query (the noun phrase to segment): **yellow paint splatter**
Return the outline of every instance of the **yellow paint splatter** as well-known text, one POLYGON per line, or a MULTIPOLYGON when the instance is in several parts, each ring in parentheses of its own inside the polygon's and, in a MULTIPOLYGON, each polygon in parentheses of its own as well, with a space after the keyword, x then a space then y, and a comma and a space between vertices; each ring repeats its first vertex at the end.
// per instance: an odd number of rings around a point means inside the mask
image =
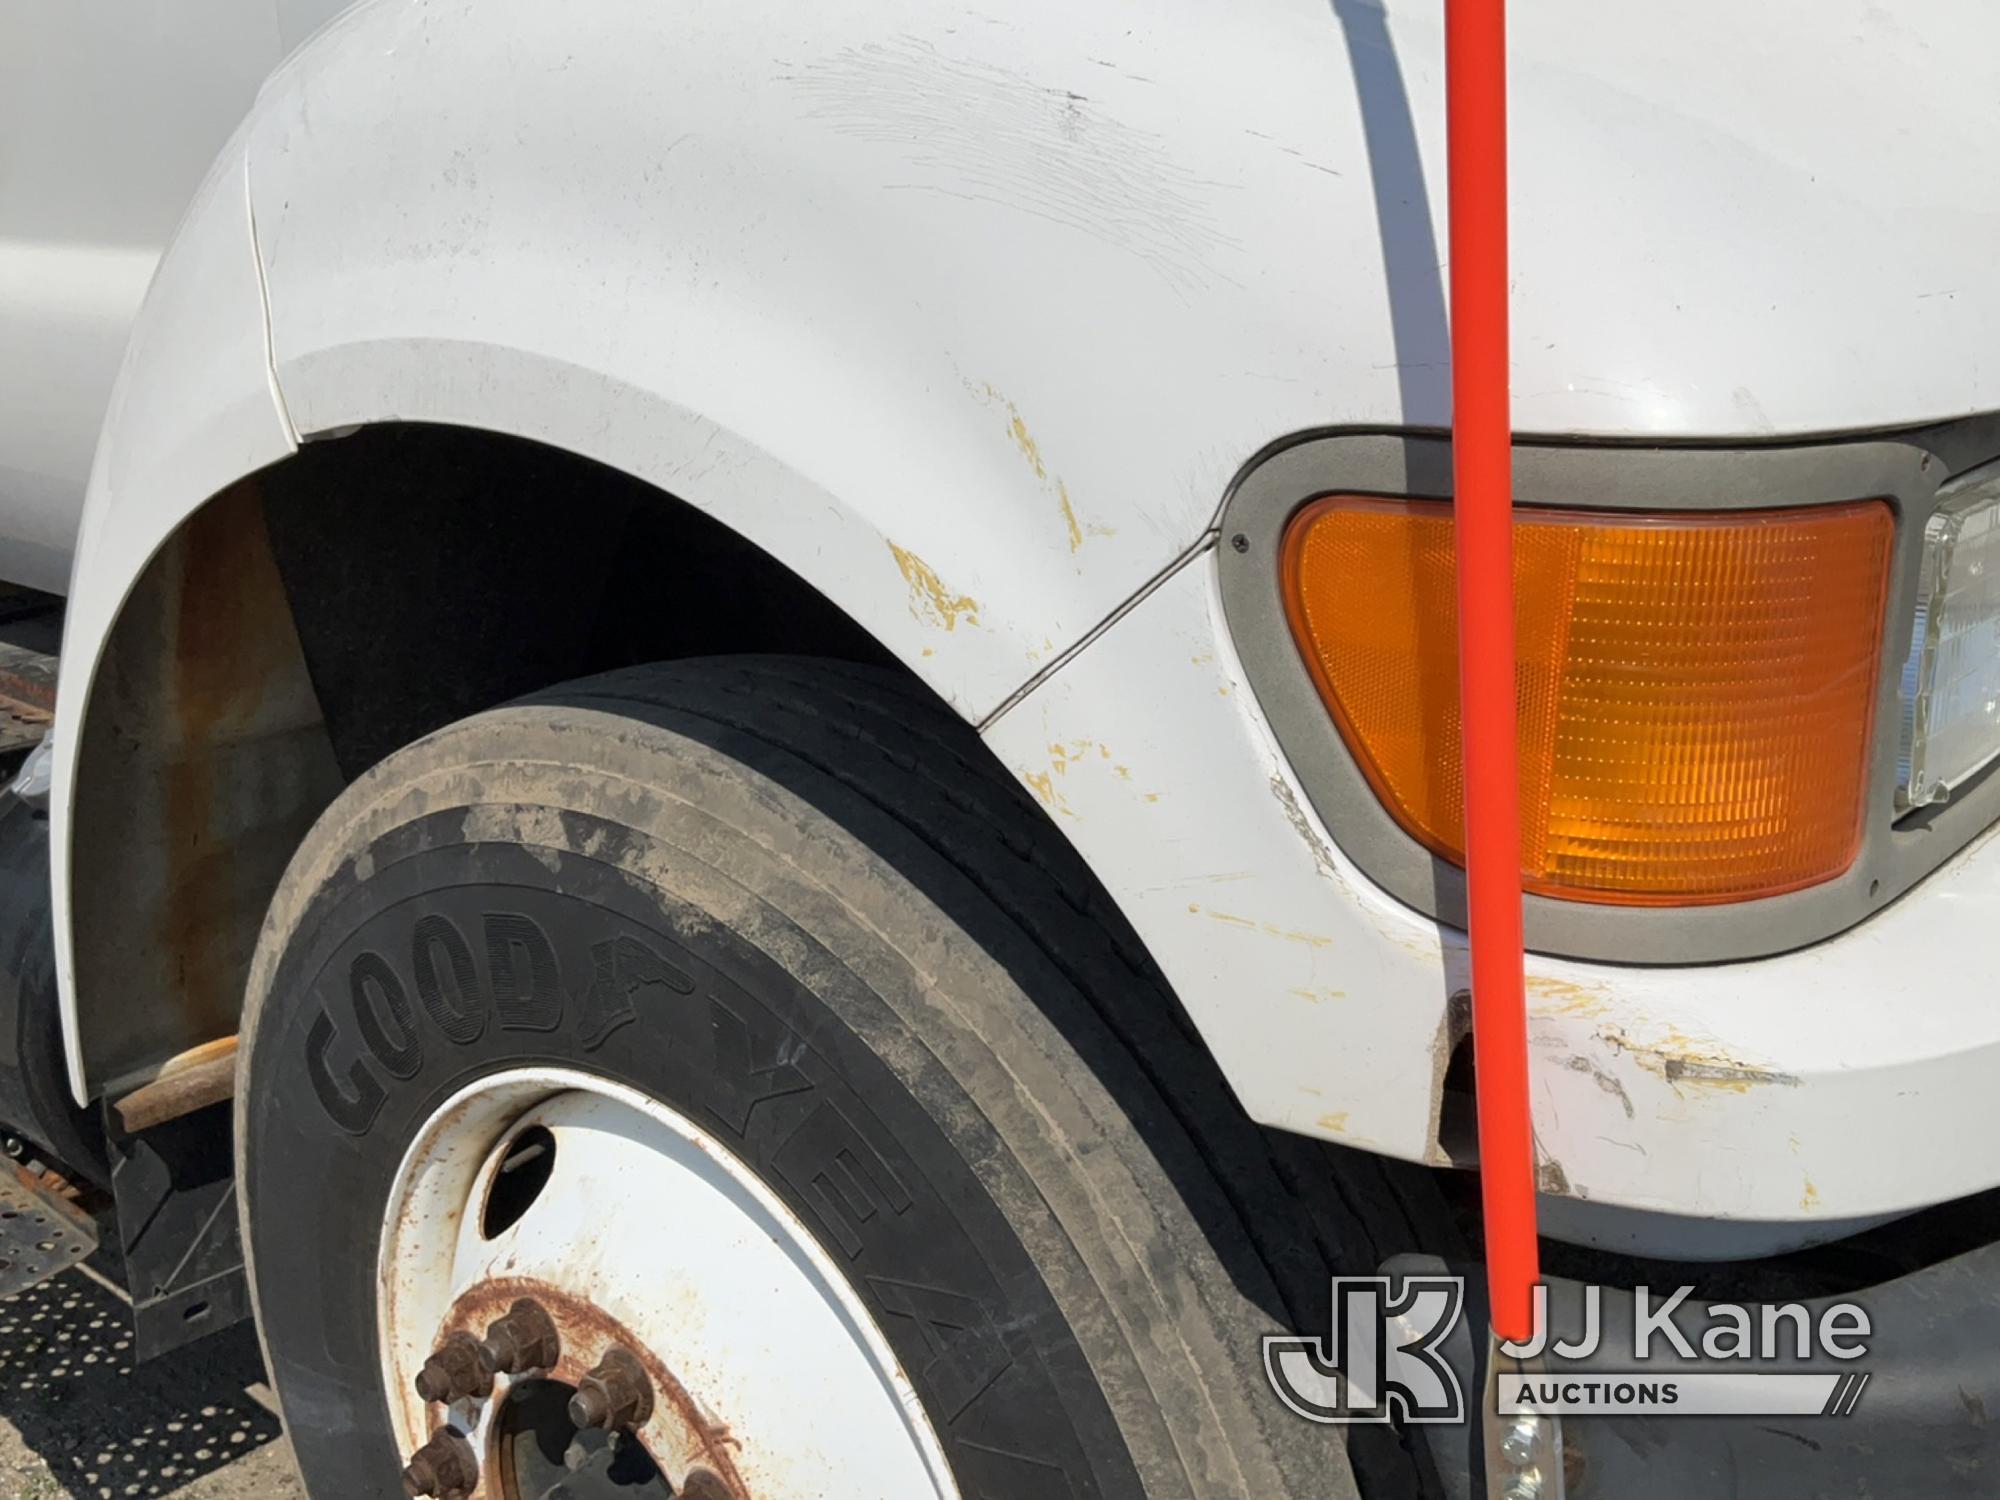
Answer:
POLYGON ((1060 815, 1073 817, 1077 816, 1055 784, 1053 772, 1032 773, 1023 771, 1023 780, 1044 804, 1060 815))
POLYGON ((1318 1128, 1331 1134, 1340 1134, 1345 1132, 1349 1115, 1345 1110, 1321 1115, 1315 1123, 1318 1128))
POLYGON ((1820 1195, 1814 1182, 1808 1176, 1804 1183, 1804 1188, 1799 1207, 1802 1212, 1813 1212, 1817 1210, 1820 1195))
POLYGON ((1115 528, 1086 524, 1080 520, 1065 483, 1060 477, 1051 475, 1047 461, 1017 406, 1005 397, 990 382, 975 386, 968 380, 965 387, 976 397, 986 403, 1004 407, 1007 417, 1006 431, 1044 488, 1052 487, 1065 528, 1069 549, 1074 554, 1079 551, 1087 537, 1115 535, 1115 528))
POLYGON ((1601 1016, 1610 1008, 1611 998, 1608 990, 1601 984, 1581 984, 1553 977, 1529 974, 1524 981, 1534 1015, 1542 1017, 1568 1016, 1589 1019, 1601 1016))
MULTIPOLYGON (((1206 915, 1217 921, 1262 932, 1269 936, 1305 944, 1317 948, 1332 946, 1333 940, 1323 935, 1281 928, 1274 924, 1206 908, 1206 915)), ((1200 913, 1204 911, 1198 904, 1190 903, 1189 908, 1190 913, 1200 913)))
POLYGON ((1795 1076, 1729 1056, 1672 1026, 1662 1027, 1657 1038, 1637 1041, 1617 1026, 1604 1026, 1597 1031, 1598 1040, 1630 1056, 1636 1064, 1666 1081, 1684 1099, 1688 1088, 1742 1095, 1757 1087, 1797 1086, 1799 1080, 1795 1076))
POLYGON ((1030 433, 1020 413, 1010 400, 1006 404, 1011 420, 1009 429, 1017 446, 1033 468, 1039 479, 1047 479, 1046 466, 1037 443, 1030 433))
POLYGON ((946 632, 955 630, 962 615, 968 625, 978 626, 979 603, 971 596, 951 594, 933 569, 912 551, 889 542, 889 547, 910 590, 910 609, 913 617, 941 626, 946 632))
POLYGON ((1298 987, 1288 989, 1289 994, 1316 1004, 1331 1000, 1345 999, 1345 990, 1322 988, 1318 989, 1298 987))
POLYGON ((1057 485, 1058 503, 1068 531, 1070 549, 1073 554, 1081 548, 1083 541, 1083 532, 1069 497, 1066 486, 1062 481, 1058 480, 1057 485))
POLYGON ((1086 759, 1093 742, 1083 739, 1067 743, 1051 742, 1047 747, 1053 773, 1065 776, 1070 766, 1086 759))

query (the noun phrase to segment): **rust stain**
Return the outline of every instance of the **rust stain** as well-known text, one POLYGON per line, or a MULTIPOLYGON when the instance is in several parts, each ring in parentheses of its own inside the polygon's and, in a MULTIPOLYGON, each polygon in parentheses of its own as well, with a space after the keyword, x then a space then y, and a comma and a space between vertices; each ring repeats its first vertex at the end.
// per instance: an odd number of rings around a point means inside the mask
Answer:
MULTIPOLYGON (((637 1334, 606 1312, 548 1282, 528 1277, 501 1277, 479 1283, 460 1296, 446 1317, 439 1339, 462 1330, 478 1338, 521 1297, 535 1300, 550 1314, 561 1336, 562 1359, 550 1375, 575 1386, 614 1343, 638 1357, 653 1385, 657 1402, 641 1434, 656 1462, 666 1458, 677 1461, 678 1474, 671 1474, 684 1488, 689 1469, 704 1469, 714 1477, 729 1500, 751 1500, 751 1492, 737 1469, 734 1452, 742 1446, 725 1423, 706 1410, 637 1334)), ((502 1474, 503 1484, 511 1486, 512 1476, 502 1474)))
POLYGON ((288 654, 298 652, 289 606, 271 553, 259 486, 246 480, 217 496, 186 523, 171 619, 173 639, 165 698, 178 723, 173 739, 180 749, 166 765, 160 814, 167 867, 157 935, 179 992, 175 999, 195 1028, 220 1030, 241 996, 229 945, 232 862, 216 825, 221 769, 215 750, 255 721, 265 684, 280 675, 288 654))
POLYGON ((953 594, 942 582, 934 570, 915 553, 888 541, 889 547, 910 590, 910 609, 913 617, 939 626, 948 632, 956 629, 962 616, 968 625, 978 626, 979 602, 970 596, 953 594))

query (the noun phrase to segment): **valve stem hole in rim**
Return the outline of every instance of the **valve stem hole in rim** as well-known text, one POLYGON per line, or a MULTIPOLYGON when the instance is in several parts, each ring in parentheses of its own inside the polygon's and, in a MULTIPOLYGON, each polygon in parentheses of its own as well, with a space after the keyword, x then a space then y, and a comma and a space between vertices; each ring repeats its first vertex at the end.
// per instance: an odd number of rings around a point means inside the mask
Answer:
POLYGON ((481 1219, 481 1236, 490 1242, 518 1222, 529 1210, 553 1176, 557 1147, 554 1135, 543 1126, 533 1125, 523 1130, 508 1143, 486 1198, 481 1219))
POLYGON ((561 1380, 541 1379, 520 1382, 508 1393, 497 1436, 505 1500, 700 1500, 705 1493, 721 1500, 725 1492, 718 1486, 703 1488, 704 1475, 696 1472, 679 1492, 674 1490, 639 1440, 629 1432, 579 1430, 567 1412, 577 1388, 561 1380))

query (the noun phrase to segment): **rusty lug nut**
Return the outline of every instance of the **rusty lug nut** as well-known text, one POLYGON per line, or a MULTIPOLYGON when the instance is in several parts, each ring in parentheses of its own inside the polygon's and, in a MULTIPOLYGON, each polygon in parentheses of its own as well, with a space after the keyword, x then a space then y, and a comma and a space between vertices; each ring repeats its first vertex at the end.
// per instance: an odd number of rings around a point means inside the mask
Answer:
POLYGON ((606 1351, 598 1365, 580 1380, 576 1394, 568 1404, 569 1418, 578 1429, 602 1428, 615 1430, 640 1426, 651 1416, 654 1403, 653 1387, 640 1361, 626 1349, 614 1345, 606 1351))
POLYGON ((553 1320, 540 1305, 529 1299, 518 1299, 507 1313, 492 1323, 483 1341, 464 1331, 453 1332, 444 1339, 416 1377, 415 1387, 422 1400, 447 1404, 474 1397, 483 1399, 491 1394, 497 1373, 517 1374, 532 1370, 553 1368, 560 1361, 560 1338, 553 1320))
POLYGON ((448 1335, 425 1363, 415 1380, 416 1391, 424 1401, 448 1404, 471 1397, 483 1398, 492 1392, 494 1375, 481 1342, 461 1330, 448 1335))
POLYGON ((481 1348, 483 1360, 490 1372, 516 1374, 534 1370, 551 1370, 561 1361, 560 1335, 552 1318, 540 1304, 528 1298, 515 1300, 509 1312, 491 1324, 481 1348))
POLYGON ((403 1473, 404 1488, 410 1497, 437 1497, 441 1500, 455 1500, 470 1493, 478 1484, 478 1466, 471 1444, 459 1432, 446 1428, 439 1431, 415 1453, 403 1473))

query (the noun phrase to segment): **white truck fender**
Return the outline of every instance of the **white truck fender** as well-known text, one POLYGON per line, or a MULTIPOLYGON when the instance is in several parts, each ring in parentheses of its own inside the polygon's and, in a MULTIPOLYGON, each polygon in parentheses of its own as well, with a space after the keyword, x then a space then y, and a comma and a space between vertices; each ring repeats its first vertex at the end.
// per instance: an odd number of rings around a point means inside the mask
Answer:
POLYGON ((272 381, 240 136, 208 174, 154 276, 114 387, 80 523, 66 619, 54 742, 51 857, 56 962, 71 1085, 80 1103, 88 1102, 75 992, 70 835, 78 791, 77 768, 83 718, 99 659, 117 616, 146 564, 183 519, 240 477, 289 456, 297 441, 272 381))
MULTIPOLYGON (((903 0, 848 6, 606 0, 589 8, 367 0, 315 36, 269 80, 220 180, 247 187, 247 204, 209 186, 161 273, 115 401, 80 540, 61 713, 56 819, 73 816, 75 731, 105 637, 148 556, 214 493, 305 440, 388 419, 463 424, 540 440, 640 477, 712 514, 815 584, 975 724, 1031 785, 1086 738, 1099 761, 1054 811, 1205 1026, 1256 1117, 1406 1155, 1425 1155, 1451 1035, 1448 946, 1430 924, 1343 875, 1226 667, 1228 642, 1202 595, 1201 548, 1233 475, 1274 439, 1319 428, 1442 427, 1449 419, 1443 287, 1441 54, 1434 6, 1357 0, 1167 1, 1140 11, 1112 0, 1023 0, 997 16, 903 0), (1093 694, 1101 674, 1180 648, 1215 721, 1188 728, 1138 679, 1093 694), (1183 795, 1101 813, 1098 802, 1158 793, 1101 750, 1127 742, 1180 756, 1183 795), (1065 672, 1049 671, 1163 574, 1150 608, 1188 619, 1176 639, 1120 654, 1152 614, 1135 611, 1065 672), (1360 1109, 1316 1103, 1322 1046, 1348 1043, 1360 1109), (1225 850, 1198 809, 1205 781, 1227 777, 1214 806, 1257 808, 1225 850), (1262 870, 1273 900, 1251 913, 1193 889, 1262 870), (1156 850, 1173 848, 1171 904, 1145 897, 1156 850), (1223 763, 1193 755, 1197 743, 1254 750, 1223 763)), ((1952 4, 1919 36, 1858 1, 1602 17, 1566 2, 1523 13, 1515 30, 1516 430, 1629 439, 1759 437, 1918 423, 1992 405, 1991 345, 2000 303, 1983 259, 1995 216, 1963 192, 1997 148, 1982 122, 1986 13, 1952 4), (1942 153, 1873 138, 1882 112, 1844 108, 1864 88, 1942 153), (1912 232, 1930 214, 1949 216, 1952 234, 1912 232)), ((1686 1204, 1688 1175, 1619 1176, 1620 1137, 1596 1157, 1564 1156, 1572 1181, 1641 1208, 1686 1204)), ((1828 1215, 1907 1207, 1894 1184, 1858 1179, 1811 1195, 1828 1215)), ((69 849, 57 827, 59 949, 69 970, 69 849)), ((1585 1071, 1566 1070, 1565 1100, 1627 1111, 1585 1071)), ((1839 1071, 1822 1055, 1784 1074, 1839 1071)))
MULTIPOLYGON (((968 717, 979 722, 1195 542, 1245 461, 1284 434, 1343 425, 1441 426, 1449 422, 1437 18, 1428 7, 1264 0, 1221 23, 1206 4, 1149 7, 1033 0, 993 17, 909 0, 842 6, 604 0, 583 21, 562 7, 496 0, 476 7, 365 2, 322 31, 266 84, 249 141, 252 206, 268 284, 274 370, 304 435, 392 418, 472 425, 542 440, 642 478, 716 516, 818 586, 968 717)), ((1645 90, 1656 62, 1554 8, 1520 26, 1516 428, 1537 433, 1702 436, 1808 431, 1960 414, 1982 400, 1981 352, 1879 269, 1888 251, 1847 209, 1855 192, 1913 205, 1961 198, 1958 174, 1895 164, 1824 111, 1804 125, 1733 71, 1716 96, 1663 104, 1645 90), (1822 309, 1844 300, 1872 347, 1864 362, 1822 309), (1785 160, 1828 142, 1851 152, 1815 179, 1785 160), (1673 196, 1687 179, 1719 184, 1697 217, 1673 196), (1770 246, 1763 260, 1717 251, 1754 234, 1770 246)), ((1914 41, 1872 36, 1839 56, 1950 134, 1969 106, 1919 89, 1914 41)), ((1915 246, 1895 235, 1914 276, 1976 280, 1968 235, 1915 246)), ((1829 85, 1796 65, 1757 82, 1805 104, 1829 85)), ((1992 314, 1986 296, 1957 299, 1947 321, 1968 331, 1992 314)), ((1794 44, 1776 20, 1739 42, 1760 56, 1794 44)), ((1664 23, 1647 44, 1687 51, 1687 25, 1664 23)))

